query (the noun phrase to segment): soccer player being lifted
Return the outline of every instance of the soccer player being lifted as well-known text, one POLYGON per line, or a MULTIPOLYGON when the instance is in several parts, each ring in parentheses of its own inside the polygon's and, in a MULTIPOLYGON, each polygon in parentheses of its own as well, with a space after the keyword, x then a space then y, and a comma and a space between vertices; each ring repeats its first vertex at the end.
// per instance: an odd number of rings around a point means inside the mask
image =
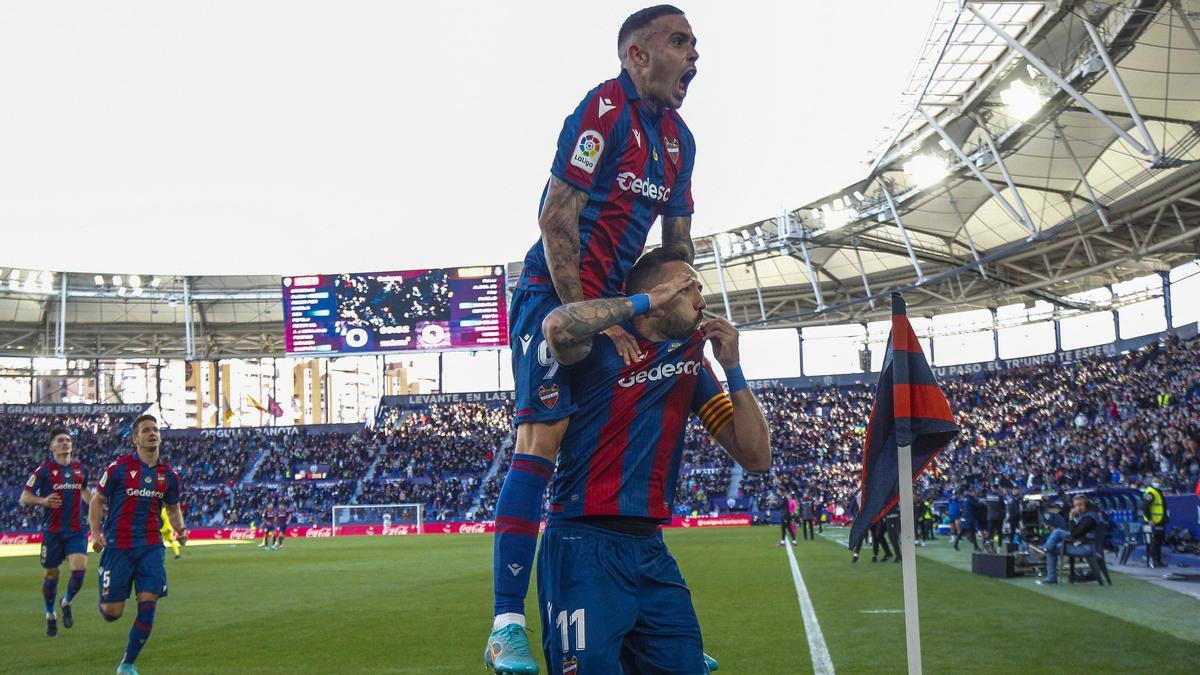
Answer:
POLYGON ((704 302, 698 278, 681 247, 668 245, 645 254, 630 271, 627 286, 631 297, 607 298, 563 305, 546 318, 544 328, 552 353, 567 372, 579 406, 563 439, 550 503, 550 518, 537 559, 539 606, 543 612, 543 650, 551 673, 708 673, 700 629, 687 586, 663 541, 661 526, 670 519, 677 487, 686 427, 692 413, 731 457, 749 471, 767 472, 773 459, 767 422, 740 369, 739 332, 727 321, 717 318, 700 325, 704 302), (636 339, 645 359, 627 367, 612 340, 601 333, 612 325, 621 325, 636 339), (706 340, 725 373, 731 393, 725 394, 703 352, 706 340))
POLYGON ((83 527, 83 504, 92 500, 84 469, 81 463, 73 459, 73 440, 69 431, 62 427, 53 427, 50 432, 49 446, 51 457, 38 466, 26 483, 19 498, 21 504, 43 506, 42 527, 41 565, 44 571, 42 587, 47 625, 46 636, 53 637, 57 635, 57 626, 55 604, 59 579, 59 568, 65 558, 71 572, 66 591, 60 605, 65 629, 73 627, 72 602, 82 586, 86 572, 87 548, 87 534, 83 527))
MULTIPOLYGON (((537 673, 524 631, 524 607, 542 512, 543 498, 569 419, 578 407, 559 364, 554 361, 542 331, 542 320, 560 304, 621 295, 628 270, 643 250, 653 222, 662 215, 662 240, 685 248, 689 262, 693 254, 690 232, 692 211, 691 178, 695 152, 694 139, 678 113, 696 71, 696 40, 682 11, 666 4, 637 11, 622 23, 617 42, 621 73, 589 91, 563 125, 539 213, 540 238, 525 257, 523 272, 512 297, 510 333, 517 404, 515 451, 497 502, 493 562, 495 618, 485 654, 485 664, 501 673, 537 673)), ((640 358, 638 342, 615 323, 605 331, 627 366, 640 358)))
POLYGON ((115 621, 122 616, 126 601, 135 585, 137 592, 137 614, 130 631, 124 656, 116 673, 138 673, 134 663, 152 631, 157 601, 167 595, 165 552, 161 535, 160 512, 164 507, 179 544, 186 544, 188 536, 180 508, 181 483, 178 474, 160 456, 161 438, 156 419, 150 415, 142 415, 135 419, 131 433, 136 452, 120 457, 107 466, 101 475, 90 506, 89 519, 94 549, 100 553, 100 614, 107 622, 115 621))

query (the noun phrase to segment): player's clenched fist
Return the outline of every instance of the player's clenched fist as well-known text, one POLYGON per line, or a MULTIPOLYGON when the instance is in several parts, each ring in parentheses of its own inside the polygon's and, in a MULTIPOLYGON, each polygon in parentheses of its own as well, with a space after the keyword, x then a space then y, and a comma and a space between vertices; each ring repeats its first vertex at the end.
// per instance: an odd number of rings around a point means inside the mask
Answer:
POLYGON ((713 318, 702 325, 700 329, 704 337, 712 343, 714 355, 724 370, 729 370, 738 366, 740 362, 739 339, 739 332, 730 322, 722 318, 713 318))
POLYGON ((185 545, 188 540, 189 530, 185 528, 184 529, 177 531, 175 537, 177 542, 181 545, 185 545))
POLYGON ((107 544, 106 539, 102 533, 98 532, 92 532, 92 547, 95 552, 99 553, 103 551, 107 544))

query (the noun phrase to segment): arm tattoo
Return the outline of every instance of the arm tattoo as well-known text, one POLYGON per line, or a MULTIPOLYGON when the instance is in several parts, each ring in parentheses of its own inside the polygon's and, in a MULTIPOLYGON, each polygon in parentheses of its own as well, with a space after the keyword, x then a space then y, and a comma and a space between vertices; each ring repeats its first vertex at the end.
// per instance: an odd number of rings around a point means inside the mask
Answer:
POLYGON ((565 304, 583 300, 579 269, 580 247, 579 216, 588 199, 587 194, 552 176, 539 222, 542 233, 543 247, 553 284, 561 302, 565 304))
POLYGON ((691 223, 691 216, 679 216, 675 217, 664 217, 662 225, 663 229, 663 243, 676 243, 685 247, 689 253, 688 263, 693 262, 695 252, 693 243, 690 235, 691 223))
POLYGON ((633 302, 626 297, 616 297, 577 302, 560 306, 551 312, 545 321, 555 329, 546 332, 553 356, 561 363, 567 365, 580 361, 590 353, 594 336, 610 327, 630 318, 633 313, 633 302))

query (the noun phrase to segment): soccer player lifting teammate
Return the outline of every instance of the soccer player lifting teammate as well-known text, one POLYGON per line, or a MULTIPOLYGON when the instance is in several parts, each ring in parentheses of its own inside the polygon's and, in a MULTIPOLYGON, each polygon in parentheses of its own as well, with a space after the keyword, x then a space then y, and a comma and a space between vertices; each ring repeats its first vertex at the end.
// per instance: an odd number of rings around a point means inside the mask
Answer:
POLYGON ((82 586, 86 573, 87 535, 82 525, 83 504, 91 501, 91 493, 87 486, 86 474, 81 463, 73 460, 73 440, 69 431, 62 427, 53 427, 50 432, 50 447, 51 458, 43 462, 32 474, 22 490, 19 500, 22 505, 35 505, 43 507, 42 528, 41 564, 44 570, 43 593, 47 625, 46 636, 53 637, 57 635, 57 625, 55 603, 59 579, 59 568, 65 557, 71 572, 66 593, 60 602, 64 628, 73 627, 72 602, 82 586))
MULTIPOLYGON (((663 221, 662 241, 682 247, 689 262, 693 254, 690 233, 692 212, 691 177, 695 152, 694 138, 677 112, 697 71, 696 39, 682 11, 666 4, 639 11, 627 18, 618 32, 619 76, 590 90, 564 124, 539 212, 540 240, 530 249, 512 299, 510 330, 517 406, 515 452, 497 502, 493 565, 495 603, 493 628, 485 654, 485 664, 502 673, 537 673, 524 631, 524 607, 537 538, 543 498, 569 419, 578 407, 560 365, 555 362, 542 331, 543 318, 561 304, 622 295, 626 275, 644 248, 650 227, 661 214, 663 221)), ((637 341, 615 323, 605 331, 626 366, 641 358, 637 341)))
POLYGON ((188 536, 180 508, 181 483, 178 474, 160 456, 161 438, 156 419, 149 414, 135 418, 131 434, 136 451, 112 461, 102 473, 90 506, 89 519, 94 550, 101 553, 99 569, 100 583, 100 614, 107 621, 115 621, 120 618, 132 589, 136 584, 138 608, 123 658, 117 669, 117 673, 138 673, 134 663, 151 633, 158 599, 167 595, 167 582, 163 542, 160 532, 160 512, 164 507, 179 544, 186 544, 188 536))
POLYGON ((711 666, 702 653, 701 633, 688 588, 662 538, 661 525, 670 520, 690 412, 729 454, 748 471, 769 471, 772 455, 768 425, 740 369, 739 332, 726 320, 717 318, 700 325, 705 304, 697 276, 679 246, 668 245, 642 256, 628 275, 629 298, 607 298, 563 305, 545 319, 545 330, 552 353, 565 370, 580 404, 563 439, 550 505, 550 518, 537 559, 539 606, 542 610, 543 647, 550 673, 708 673, 711 666), (635 338, 646 359, 626 366, 613 341, 600 333, 618 324, 635 338), (725 373, 731 394, 725 394, 703 352, 707 340, 725 373))

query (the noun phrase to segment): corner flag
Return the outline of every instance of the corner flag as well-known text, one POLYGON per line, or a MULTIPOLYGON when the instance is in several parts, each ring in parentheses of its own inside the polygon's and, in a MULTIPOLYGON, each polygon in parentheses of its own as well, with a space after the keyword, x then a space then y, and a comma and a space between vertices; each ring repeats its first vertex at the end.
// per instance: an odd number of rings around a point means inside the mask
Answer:
POLYGON ((958 433, 948 402, 927 362, 907 317, 905 301, 900 293, 892 293, 892 325, 885 358, 867 431, 860 490, 861 506, 852 526, 849 541, 850 548, 855 549, 866 535, 868 527, 883 517, 899 500, 899 473, 898 448, 911 447, 912 480, 919 475, 958 433))

